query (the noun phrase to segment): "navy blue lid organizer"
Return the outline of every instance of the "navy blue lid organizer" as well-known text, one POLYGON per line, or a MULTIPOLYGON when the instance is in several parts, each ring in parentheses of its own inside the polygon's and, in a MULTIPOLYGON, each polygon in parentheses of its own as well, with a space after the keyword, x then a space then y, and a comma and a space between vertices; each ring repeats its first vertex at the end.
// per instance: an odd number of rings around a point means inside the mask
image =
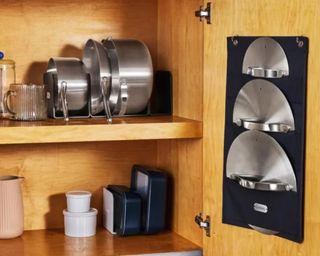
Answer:
MULTIPOLYGON (((240 227, 251 228, 249 224, 266 229, 277 231, 276 235, 299 243, 303 242, 304 171, 305 141, 306 90, 307 76, 308 39, 304 37, 267 37, 273 39, 280 44, 286 55, 288 62, 290 71, 289 75, 279 78, 268 78, 254 77, 247 74, 243 74, 242 69, 243 62, 247 49, 254 41, 261 37, 229 37, 227 41, 228 49, 227 80, 225 124, 224 157, 223 194, 223 223, 240 226, 240 227), (285 96, 291 108, 294 117, 295 125, 295 130, 284 133, 260 131, 272 137, 282 148, 286 154, 293 168, 296 179, 297 191, 265 191, 245 188, 235 181, 227 177, 227 160, 229 151, 232 144, 239 135, 248 130, 233 123, 233 114, 235 102, 241 88, 250 81, 255 79, 263 79, 272 82, 285 96), (264 213, 254 210, 255 202, 267 206, 268 211, 264 213)), ((269 104, 275 104, 271 98, 269 104)))

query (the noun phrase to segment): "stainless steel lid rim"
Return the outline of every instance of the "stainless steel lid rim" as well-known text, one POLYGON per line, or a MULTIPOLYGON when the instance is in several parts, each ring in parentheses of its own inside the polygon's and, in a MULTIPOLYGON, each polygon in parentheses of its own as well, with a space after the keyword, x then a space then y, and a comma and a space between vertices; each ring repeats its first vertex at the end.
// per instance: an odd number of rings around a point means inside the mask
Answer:
POLYGON ((242 187, 249 189, 265 191, 272 191, 276 192, 283 191, 290 191, 294 188, 292 186, 279 180, 263 180, 262 176, 255 175, 257 176, 252 175, 248 175, 230 174, 230 179, 234 180, 239 183, 242 187))

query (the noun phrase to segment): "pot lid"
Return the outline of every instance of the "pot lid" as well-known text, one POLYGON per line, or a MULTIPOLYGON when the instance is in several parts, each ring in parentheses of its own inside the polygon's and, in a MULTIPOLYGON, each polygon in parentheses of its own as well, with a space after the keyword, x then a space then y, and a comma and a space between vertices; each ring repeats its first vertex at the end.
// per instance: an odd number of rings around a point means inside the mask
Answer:
POLYGON ((228 153, 226 167, 226 174, 228 178, 232 178, 233 175, 246 176, 261 177, 260 181, 263 182, 275 181, 284 183, 290 185, 292 191, 297 191, 297 186, 295 174, 291 164, 285 152, 275 139, 265 133, 257 131, 247 131, 240 134, 233 142, 228 153))
POLYGON ((242 73, 251 75, 257 77, 275 78, 279 78, 289 75, 289 67, 287 57, 283 49, 279 43, 273 39, 268 37, 261 37, 252 42, 248 48, 245 54, 243 62, 242 73))
POLYGON ((233 122, 240 126, 244 126, 248 129, 252 129, 275 132, 286 132, 295 130, 294 117, 290 106, 286 98, 279 88, 272 83, 268 81, 260 79, 255 79, 244 85, 237 96, 233 112, 233 122))

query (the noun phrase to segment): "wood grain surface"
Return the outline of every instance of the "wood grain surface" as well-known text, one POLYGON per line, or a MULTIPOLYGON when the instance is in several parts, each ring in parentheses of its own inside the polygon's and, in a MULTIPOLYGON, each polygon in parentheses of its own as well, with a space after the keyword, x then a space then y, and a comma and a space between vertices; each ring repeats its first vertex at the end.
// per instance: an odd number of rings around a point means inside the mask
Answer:
POLYGON ((176 234, 172 233, 165 233, 157 235, 147 236, 139 236, 123 237, 113 236, 105 230, 99 229, 96 236, 87 238, 72 238, 64 236, 63 230, 31 231, 25 232, 22 237, 10 240, 0 240, 1 255, 5 256, 12 255, 37 256, 53 256, 57 255, 66 256, 82 255, 91 256, 103 256, 134 255, 140 255, 152 253, 187 252, 198 251, 202 249, 176 234))
POLYGON ((204 197, 204 203, 205 213, 210 213, 212 222, 212 238, 204 238, 205 255, 233 256, 250 256, 254 255, 265 256, 315 256, 320 255, 319 243, 320 233, 320 211, 318 206, 320 201, 320 177, 318 169, 320 162, 319 154, 320 150, 320 106, 319 102, 320 96, 320 78, 319 74, 320 66, 319 56, 320 48, 320 35, 318 27, 320 20, 320 8, 319 1, 283 0, 284 1, 270 0, 218 0, 213 2, 213 25, 205 25, 205 36, 204 95, 204 186, 205 190, 204 197), (233 35, 248 36, 297 36, 301 35, 309 37, 310 41, 308 73, 307 98, 306 166, 305 171, 305 215, 304 220, 305 228, 304 241, 302 245, 274 236, 267 236, 248 229, 222 224, 222 190, 224 121, 227 56, 226 38, 233 35))
POLYGON ((52 228, 59 228, 63 227, 63 216, 62 212, 66 207, 66 203, 65 192, 73 190, 87 190, 93 193, 91 206, 97 208, 99 212, 98 218, 100 226, 102 217, 102 187, 109 184, 126 185, 130 185, 131 169, 132 165, 138 163, 152 166, 156 163, 157 155, 157 145, 155 141, 148 141, 142 142, 138 141, 136 142, 110 142, 47 144, 17 145, 10 145, 0 146, 0 153, 1 157, 0 166, 0 176, 9 175, 15 175, 24 177, 23 187, 25 222, 25 229, 30 230, 52 228))
POLYGON ((114 118, 112 124, 107 124, 105 118, 95 119, 72 119, 67 123, 62 120, 56 120, 50 119, 46 121, 29 122, 25 122, 10 120, 0 120, 0 144, 56 143, 61 142, 79 142, 102 141, 118 141, 139 140, 162 139, 200 138, 202 135, 202 124, 201 122, 178 117, 166 116, 159 116, 157 117, 140 117, 114 118))
POLYGON ((82 50, 87 40, 91 38, 99 41, 110 36, 114 38, 134 38, 144 41, 150 49, 156 67, 157 45, 157 1, 153 0, 137 0, 133 1, 129 0, 110 0, 106 1, 96 0, 85 1, 81 0, 57 0, 53 1, 45 0, 2 0, 0 7, 0 22, 1 26, 0 47, 0 51, 4 52, 7 58, 12 59, 16 61, 17 82, 32 83, 43 84, 43 74, 46 70, 48 60, 52 57, 73 57, 82 58, 82 50))
MULTIPOLYGON (((42 83, 42 74, 46 69, 46 64, 49 58, 54 56, 77 57, 81 58, 83 45, 90 38, 100 40, 110 35, 116 38, 137 38, 146 42, 151 51, 155 66, 160 62, 159 68, 172 70, 174 77, 174 112, 188 118, 202 120, 202 38, 193 36, 202 29, 190 15, 199 5, 199 1, 158 1, 137 0, 109 1, 94 0, 90 1, 72 0, 67 2, 60 0, 55 1, 31 0, 4 0, 1 4, 0 24, 7 24, 2 27, 0 40, 1 50, 5 52, 7 58, 15 59, 17 66, 17 82, 25 82, 42 83), (190 58, 185 55, 186 50, 194 54, 190 58), (176 16, 176 8, 182 13, 181 17, 176 16)), ((176 188, 173 192, 176 199, 173 207, 177 213, 173 222, 175 230, 201 244, 202 239, 201 232, 193 222, 194 215, 202 208, 201 197, 202 178, 201 141, 194 142, 187 140, 177 144, 169 141, 157 143, 153 141, 146 142, 47 144, 0 146, 0 152, 4 160, 0 166, 0 174, 17 174, 25 176, 24 186, 26 217, 26 229, 34 229, 60 227, 62 223, 60 212, 65 205, 64 191, 77 188, 87 189, 94 192, 94 205, 101 209, 101 196, 99 192, 103 185, 112 182, 128 185, 130 174, 130 165, 138 162, 163 167, 170 170, 175 178, 179 178, 179 183, 173 180, 176 188), (198 159, 189 158, 190 153, 198 159)), ((1 123, 3 133, 0 137, 3 144, 10 143, 33 143, 111 140, 128 140, 185 138, 202 137, 201 122, 177 121, 152 122, 136 121, 142 119, 136 119, 131 123, 122 124, 116 123, 111 126, 104 125, 102 121, 91 121, 91 124, 72 121, 68 127, 54 120, 54 126, 49 123, 36 124, 14 123, 6 121, 1 123)))
MULTIPOLYGON (((201 1, 197 0, 181 0, 177 1, 167 0, 158 1, 158 62, 159 68, 170 70, 173 74, 174 110, 174 114, 180 116, 197 120, 202 120, 203 100, 203 28, 200 22, 194 16, 194 12, 201 5, 201 1)), ((158 141, 158 165, 170 171, 174 180, 173 203, 173 215, 169 217, 172 221, 173 230, 183 236, 197 244, 202 246, 202 230, 194 223, 194 217, 202 211, 202 140, 184 140, 180 141, 158 141)))

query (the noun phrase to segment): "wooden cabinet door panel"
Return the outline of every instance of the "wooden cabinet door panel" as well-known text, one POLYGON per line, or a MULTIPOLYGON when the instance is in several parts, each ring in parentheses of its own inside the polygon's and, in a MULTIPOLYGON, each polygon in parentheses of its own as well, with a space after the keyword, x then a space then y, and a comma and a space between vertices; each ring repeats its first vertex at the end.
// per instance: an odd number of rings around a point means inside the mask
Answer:
POLYGON ((320 235, 320 210, 318 206, 320 201, 320 177, 318 169, 320 162, 319 154, 320 150, 320 84, 320 35, 318 27, 320 23, 320 1, 312 0, 217 0, 213 2, 212 25, 204 25, 204 120, 203 160, 204 172, 203 176, 204 190, 204 214, 211 214, 211 238, 204 237, 204 255, 235 256, 249 256, 253 255, 264 256, 291 256, 295 255, 304 256, 320 255, 320 249, 318 242, 320 235), (308 37, 310 41, 308 71, 307 100, 306 158, 305 169, 305 215, 304 242, 299 244, 274 236, 266 236, 255 231, 234 226, 222 224, 222 188, 223 166, 223 152, 226 84, 227 50, 227 37, 232 35, 251 36, 290 36, 303 35, 308 37))

